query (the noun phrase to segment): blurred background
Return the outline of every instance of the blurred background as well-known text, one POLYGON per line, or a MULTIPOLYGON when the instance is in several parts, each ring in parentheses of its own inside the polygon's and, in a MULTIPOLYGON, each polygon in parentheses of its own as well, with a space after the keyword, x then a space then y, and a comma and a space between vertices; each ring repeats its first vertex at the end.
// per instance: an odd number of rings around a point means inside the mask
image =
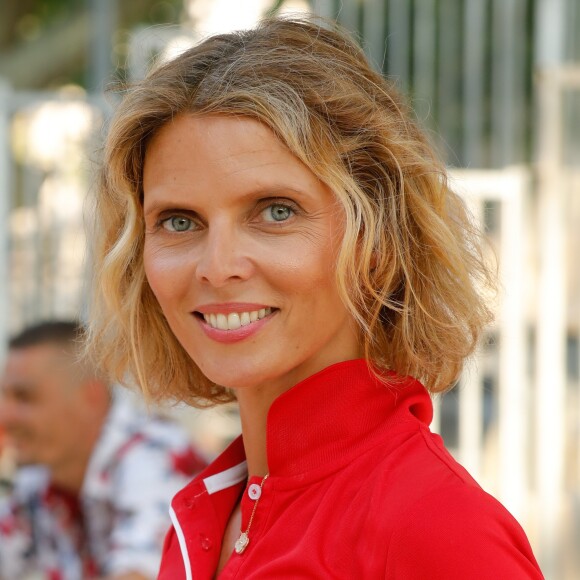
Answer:
MULTIPOLYGON (((524 525, 547 579, 580 578, 580 259, 580 0, 199 0, 1 0, 0 19, 0 365, 8 336, 31 323, 50 318, 84 316, 90 261, 86 260, 83 205, 92 185, 105 127, 118 97, 108 90, 117 81, 137 79, 145 74, 153 60, 170 58, 210 33, 252 26, 265 13, 311 11, 338 20, 357 35, 376 68, 396 81, 447 162, 455 188, 463 194, 493 247, 502 281, 496 304, 497 318, 456 389, 437 401, 433 428, 441 433, 450 449, 488 491, 496 495, 524 525)), ((212 411, 173 410, 189 427, 193 436, 211 457, 239 430, 234 406, 212 411)))

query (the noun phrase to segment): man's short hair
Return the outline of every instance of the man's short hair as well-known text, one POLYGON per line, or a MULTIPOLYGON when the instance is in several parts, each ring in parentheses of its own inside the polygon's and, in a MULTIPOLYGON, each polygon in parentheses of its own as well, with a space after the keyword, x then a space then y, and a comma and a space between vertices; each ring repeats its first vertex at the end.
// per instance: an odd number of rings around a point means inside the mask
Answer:
POLYGON ((25 348, 48 343, 74 343, 79 341, 82 337, 84 333, 84 327, 80 322, 72 320, 54 320, 52 321, 45 321, 28 327, 12 337, 8 342, 9 349, 25 348))

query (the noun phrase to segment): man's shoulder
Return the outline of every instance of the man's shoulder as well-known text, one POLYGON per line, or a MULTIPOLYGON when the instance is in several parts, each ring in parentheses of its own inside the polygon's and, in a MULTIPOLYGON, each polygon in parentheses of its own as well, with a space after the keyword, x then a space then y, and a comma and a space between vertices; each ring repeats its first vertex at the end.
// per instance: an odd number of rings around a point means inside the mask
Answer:
POLYGON ((151 445, 171 447, 188 444, 190 437, 184 427, 173 418, 158 410, 146 408, 140 399, 126 394, 118 394, 115 398, 107 422, 105 430, 118 431, 151 445))
POLYGON ((91 461, 95 461, 100 464, 117 463, 123 460, 128 454, 147 450, 151 452, 169 453, 182 450, 191 446, 191 440, 189 435, 183 427, 174 421, 158 413, 148 412, 137 402, 127 396, 116 396, 112 407, 99 439, 95 447, 91 461))
POLYGON ((206 461, 193 447, 190 436, 185 429, 174 421, 157 414, 148 413, 129 399, 121 398, 114 403, 100 438, 93 451, 83 486, 83 495, 103 498, 112 496, 115 489, 137 487, 145 491, 145 487, 160 489, 165 481, 171 489, 171 495, 206 465, 206 461))
POLYGON ((144 472, 156 470, 165 472, 165 477, 170 477, 174 475, 188 479, 203 469, 207 463, 200 453, 195 449, 189 436, 181 427, 162 417, 148 416, 137 429, 127 431, 124 443, 110 450, 108 466, 119 471, 144 472))

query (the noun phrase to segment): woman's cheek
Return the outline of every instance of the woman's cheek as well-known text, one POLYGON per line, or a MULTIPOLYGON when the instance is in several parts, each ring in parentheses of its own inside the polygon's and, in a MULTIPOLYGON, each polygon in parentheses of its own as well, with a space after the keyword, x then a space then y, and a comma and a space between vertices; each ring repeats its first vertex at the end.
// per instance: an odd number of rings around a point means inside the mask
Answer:
POLYGON ((178 289, 182 284, 185 278, 185 270, 187 266, 184 253, 175 250, 175 248, 169 248, 152 243, 146 244, 144 250, 144 269, 147 280, 152 290, 162 307, 164 302, 175 297, 178 289))

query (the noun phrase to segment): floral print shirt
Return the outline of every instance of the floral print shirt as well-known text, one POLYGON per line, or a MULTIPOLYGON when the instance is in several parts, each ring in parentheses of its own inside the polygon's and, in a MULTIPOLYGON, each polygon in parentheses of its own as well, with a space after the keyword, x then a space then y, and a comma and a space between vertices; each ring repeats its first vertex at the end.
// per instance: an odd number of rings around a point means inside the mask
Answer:
POLYGON ((134 571, 155 579, 158 570, 163 540, 170 523, 168 508, 171 497, 205 466, 205 462, 191 446, 188 435, 177 425, 163 418, 146 415, 135 407, 127 397, 117 397, 91 457, 80 495, 76 497, 51 485, 48 472, 42 467, 23 467, 15 479, 13 492, 0 502, 0 580, 44 579, 49 580, 81 580, 134 571))

